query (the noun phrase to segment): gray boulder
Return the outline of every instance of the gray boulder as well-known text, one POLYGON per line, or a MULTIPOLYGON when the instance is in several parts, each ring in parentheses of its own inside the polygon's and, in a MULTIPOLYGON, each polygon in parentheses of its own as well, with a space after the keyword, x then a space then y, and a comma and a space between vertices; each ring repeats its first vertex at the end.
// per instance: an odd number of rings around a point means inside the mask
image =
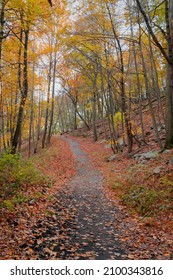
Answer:
POLYGON ((115 154, 111 156, 106 160, 109 162, 114 161, 115 160, 117 156, 115 154))
POLYGON ((150 152, 143 153, 140 155, 140 159, 148 159, 146 160, 154 159, 158 157, 158 152, 156 151, 148 151, 150 152))
POLYGON ((145 164, 149 161, 145 160, 140 161, 141 164, 145 164))
POLYGON ((106 144, 104 147, 107 149, 111 148, 111 144, 106 144))
POLYGON ((103 139, 98 142, 100 144, 107 142, 106 139, 103 139))
POLYGON ((155 175, 160 174, 162 167, 163 166, 159 166, 157 167, 153 170, 153 174, 157 174, 155 175))
POLYGON ((163 151, 163 154, 168 154, 172 151, 167 149, 163 151))

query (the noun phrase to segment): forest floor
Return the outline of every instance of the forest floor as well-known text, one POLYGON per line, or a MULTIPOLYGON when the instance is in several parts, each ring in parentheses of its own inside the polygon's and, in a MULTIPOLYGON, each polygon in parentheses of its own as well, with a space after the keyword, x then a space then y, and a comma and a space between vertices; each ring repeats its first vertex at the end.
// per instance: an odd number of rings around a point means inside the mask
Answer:
MULTIPOLYGON (((121 189, 125 188, 125 192, 130 183, 129 178, 136 180, 137 184, 141 183, 144 179, 141 172, 141 167, 133 159, 119 155, 117 160, 108 162, 107 158, 111 155, 111 149, 106 147, 103 141, 95 143, 90 139, 68 135, 61 137, 53 137, 51 146, 32 158, 42 171, 51 177, 54 181, 53 185, 48 187, 38 185, 34 188, 29 188, 22 190, 29 199, 18 204, 12 211, 4 207, 1 212, 1 226, 0 245, 1 259, 173 259, 173 219, 172 212, 164 209, 159 212, 157 206, 154 213, 143 212, 138 213, 131 207, 123 204, 121 189)), ((146 177, 147 170, 155 168, 161 159, 157 159, 142 167, 142 171, 146 177)), ((158 181, 158 174, 151 176, 151 172, 147 178, 147 182, 152 183, 154 179, 158 181)), ((167 162, 171 154, 165 154, 162 163, 167 162)), ((167 170, 167 174, 173 174, 170 166, 171 170, 167 170)))

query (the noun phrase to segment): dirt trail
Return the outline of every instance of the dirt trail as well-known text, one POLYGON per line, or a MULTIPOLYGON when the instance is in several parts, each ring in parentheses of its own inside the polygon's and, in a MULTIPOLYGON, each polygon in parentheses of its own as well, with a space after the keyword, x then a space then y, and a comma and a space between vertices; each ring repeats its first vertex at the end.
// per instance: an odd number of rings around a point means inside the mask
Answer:
POLYGON ((75 234, 72 237, 72 241, 79 244, 78 253, 86 255, 92 256, 96 259, 121 259, 125 257, 125 253, 122 248, 118 240, 119 238, 119 233, 115 230, 116 220, 116 215, 118 215, 118 211, 108 199, 104 192, 102 175, 92 165, 87 156, 80 148, 79 144, 75 140, 67 139, 75 156, 77 161, 77 174, 73 180, 66 187, 72 190, 71 205, 76 208, 77 219, 76 223, 77 227, 75 234))

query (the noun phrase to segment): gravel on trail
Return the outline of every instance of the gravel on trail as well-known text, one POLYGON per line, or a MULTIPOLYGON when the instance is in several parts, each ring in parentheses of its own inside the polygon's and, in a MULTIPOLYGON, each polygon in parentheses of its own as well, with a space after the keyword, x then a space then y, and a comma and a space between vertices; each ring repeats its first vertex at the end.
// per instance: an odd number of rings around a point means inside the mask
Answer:
POLYGON ((52 207, 55 214, 46 221, 38 221, 37 225, 33 230, 36 239, 32 249, 38 252, 39 259, 94 259, 98 260, 125 259, 127 258, 127 254, 119 240, 121 233, 115 228, 118 221, 116 218, 119 214, 119 210, 115 206, 106 196, 103 185, 103 179, 101 173, 93 166, 88 157, 80 148, 79 144, 73 140, 68 138, 64 140, 67 140, 76 159, 76 166, 77 172, 75 177, 66 185, 62 189, 56 193, 52 207))

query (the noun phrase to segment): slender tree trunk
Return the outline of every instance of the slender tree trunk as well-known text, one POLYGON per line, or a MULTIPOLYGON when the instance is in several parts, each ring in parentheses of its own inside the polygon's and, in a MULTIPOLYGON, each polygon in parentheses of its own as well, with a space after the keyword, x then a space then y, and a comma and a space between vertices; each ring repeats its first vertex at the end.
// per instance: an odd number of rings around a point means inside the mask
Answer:
POLYGON ((112 16, 110 9, 108 4, 106 4, 107 9, 110 20, 113 33, 115 41, 117 42, 117 49, 115 44, 115 47, 118 52, 119 64, 120 72, 121 76, 120 83, 122 107, 122 111, 124 116, 125 126, 127 135, 128 149, 128 153, 131 153, 133 144, 133 136, 131 130, 131 123, 127 112, 126 103, 125 85, 124 76, 124 64, 123 53, 121 45, 120 40, 116 32, 112 16))
POLYGON ((154 112, 152 104, 151 96, 148 82, 147 69, 146 71, 145 59, 144 59, 142 43, 141 38, 142 34, 141 33, 141 26, 139 21, 139 30, 140 40, 139 45, 140 49, 140 53, 142 64, 144 74, 145 84, 146 93, 149 104, 150 114, 151 112, 152 121, 156 138, 156 142, 157 141, 159 146, 162 150, 163 147, 160 138, 158 130, 158 128, 154 112))
POLYGON ((77 107, 77 102, 76 97, 74 100, 74 98, 70 93, 66 91, 68 96, 71 100, 73 104, 75 107, 76 113, 85 125, 88 130, 90 130, 90 128, 88 124, 81 114, 80 113, 77 107))
POLYGON ((94 141, 97 141, 98 137, 97 136, 96 119, 96 92, 94 91, 92 99, 92 111, 93 115, 92 119, 93 129, 93 137, 94 141))
POLYGON ((55 49, 54 63, 53 68, 53 74, 52 89, 52 94, 51 105, 50 120, 49 129, 47 141, 49 145, 51 139, 52 131, 54 116, 54 109, 55 105, 54 107, 55 102, 54 97, 55 99, 55 87, 56 77, 56 73, 57 57, 57 53, 55 49))
POLYGON ((23 84, 21 94, 21 101, 20 103, 18 115, 16 128, 15 131, 12 141, 12 153, 16 153, 17 146, 19 141, 19 137, 21 134, 22 124, 24 108, 26 101, 26 100, 28 93, 28 50, 29 32, 29 28, 27 28, 24 32, 25 37, 24 40, 24 58, 23 65, 24 63, 23 74, 23 84))
POLYGON ((34 94, 35 78, 34 79, 35 71, 35 61, 33 62, 32 77, 32 81, 31 96, 30 113, 30 117, 29 134, 29 146, 28 157, 32 156, 31 155, 31 154, 32 144, 33 146, 33 150, 35 149, 34 144, 34 136, 33 125, 34 111, 33 113, 34 105, 34 94))
MULTIPOLYGON (((74 107, 74 119, 73 130, 77 130, 77 102, 75 102, 74 107)), ((85 121, 86 123, 86 118, 85 121)))
MULTIPOLYGON (((1 143, 1 148, 5 150, 6 150, 5 134, 5 129, 4 120, 3 105, 3 98, 1 94, 0 99, 0 108, 1 106, 0 115, 0 126, 1 124, 0 131, 0 138, 2 142, 1 143)), ((2 90, 2 84, 0 87, 1 87, 0 90, 2 90)))
POLYGON ((51 80, 52 64, 52 53, 50 56, 49 66, 48 75, 48 84, 47 99, 47 105, 46 109, 45 120, 44 131, 42 141, 42 146, 43 150, 45 148, 46 140, 47 133, 48 127, 49 110, 50 98, 50 92, 51 80))
POLYGON ((92 117, 93 131, 93 140, 96 141, 98 140, 97 130, 96 123, 97 116, 96 105, 97 99, 96 101, 97 95, 97 82, 98 70, 97 55, 95 58, 95 70, 93 82, 93 88, 92 105, 92 115, 93 113, 92 117))
MULTIPOLYGON (((18 113, 17 111, 18 105, 18 99, 20 94, 21 96, 22 88, 22 52, 23 34, 24 31, 21 26, 20 31, 20 35, 19 40, 20 40, 19 44, 18 57, 18 73, 17 77, 18 81, 16 86, 15 99, 14 109, 13 116, 13 126, 12 130, 11 145, 12 147, 13 136, 14 138, 15 129, 17 121, 17 117, 18 113)), ((22 22, 23 13, 22 11, 21 16, 21 20, 22 22)))
POLYGON ((0 145, 0 149, 2 149, 2 146, 4 146, 4 148, 6 148, 5 144, 4 131, 4 124, 3 107, 2 89, 2 44, 4 36, 4 27, 5 7, 5 0, 1 0, 1 5, 0 22, 0 141, 1 141, 0 145), (3 142, 3 145, 2 144, 3 142))
POLYGON ((38 144, 40 139, 41 122, 41 114, 42 116, 41 111, 41 107, 40 102, 41 104, 41 98, 40 93, 39 91, 39 95, 38 108, 37 122, 36 135, 36 139, 35 143, 34 154, 37 153, 38 144))
POLYGON ((135 45, 134 38, 134 32, 132 18, 132 14, 130 2, 128 1, 129 10, 130 16, 130 26, 131 30, 132 44, 133 55, 134 57, 135 70, 137 82, 137 87, 139 99, 139 112, 141 127, 142 133, 142 137, 145 142, 145 136, 143 120, 142 108, 141 99, 141 86, 140 81, 138 68, 137 57, 135 45))
POLYGON ((170 1, 165 0, 166 14, 167 31, 168 43, 168 51, 169 63, 167 63, 167 92, 166 99, 167 97, 166 105, 167 103, 166 109, 167 107, 166 118, 166 137, 165 148, 173 148, 173 0, 168 0, 170 1))
POLYGON ((2 71, 1 67, 2 67, 1 63, 2 55, 2 44, 4 37, 4 26, 5 20, 4 22, 5 14, 5 0, 1 0, 1 5, 0 20, 0 80, 1 82, 1 77, 2 71))
POLYGON ((157 85, 157 80, 155 79, 156 75, 155 70, 157 71, 154 66, 155 66, 155 62, 152 45, 151 42, 151 37, 150 33, 148 34, 149 46, 151 61, 151 74, 152 86, 153 96, 155 96, 157 100, 157 111, 158 123, 161 127, 161 120, 160 116, 161 110, 160 111, 161 106, 160 99, 160 91, 158 83, 157 85))

